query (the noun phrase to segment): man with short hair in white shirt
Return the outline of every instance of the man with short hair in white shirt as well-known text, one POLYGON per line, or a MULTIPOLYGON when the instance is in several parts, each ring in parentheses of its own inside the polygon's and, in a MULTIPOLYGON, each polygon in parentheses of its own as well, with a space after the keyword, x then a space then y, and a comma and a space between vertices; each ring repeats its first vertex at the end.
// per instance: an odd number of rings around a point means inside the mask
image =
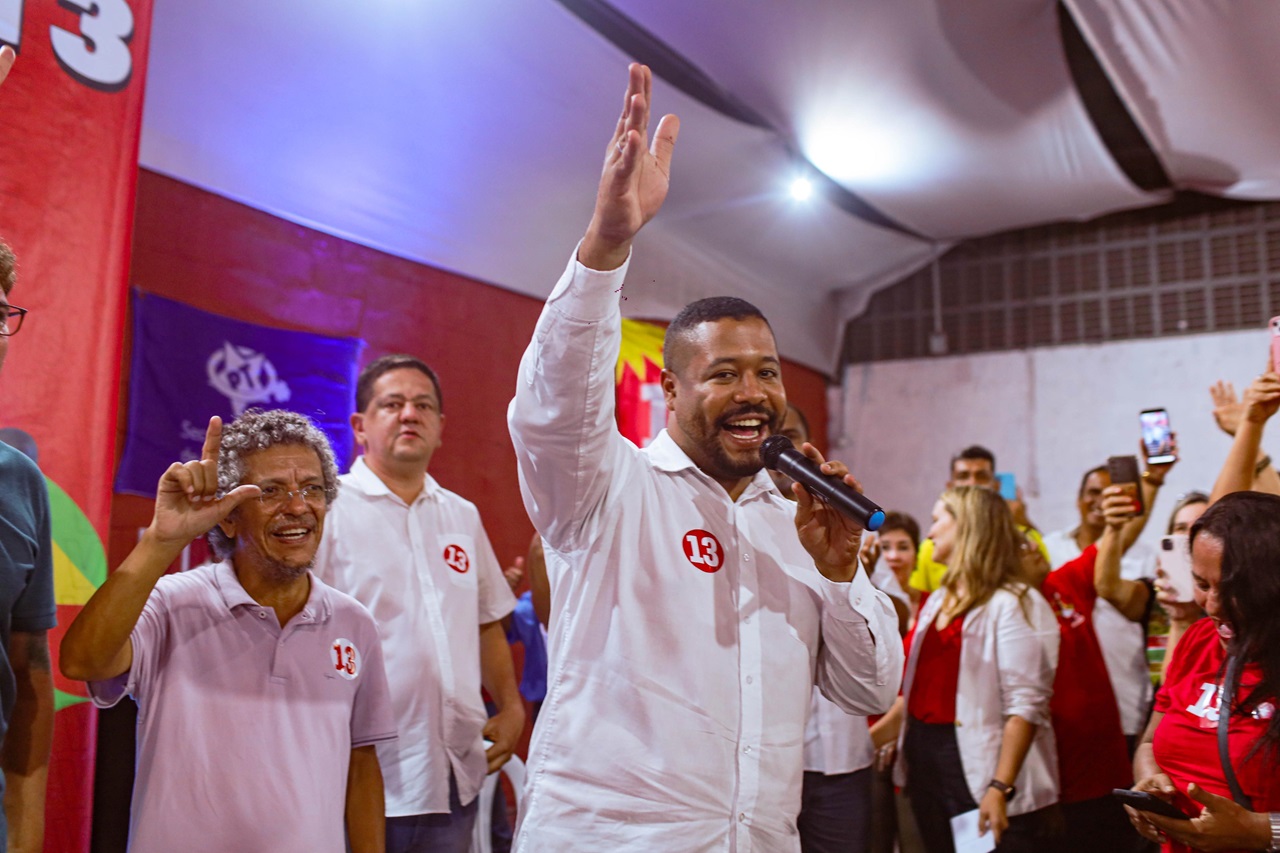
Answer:
POLYGON ((350 417, 355 436, 364 453, 342 479, 342 491, 330 510, 314 571, 323 579, 367 605, 378 623, 400 740, 378 747, 386 790, 387 853, 466 853, 470 847, 480 788, 487 773, 498 769, 512 754, 524 727, 525 715, 502 622, 516 604, 473 504, 441 487, 426 470, 440 444, 444 423, 440 385, 432 368, 409 355, 389 355, 373 361, 362 372, 357 383, 357 411, 350 417), (481 693, 482 683, 499 709, 488 721, 481 693))
MULTIPOLYGON (((620 292, 633 238, 664 200, 678 119, 663 117, 651 151, 646 146, 651 76, 647 67, 632 65, 624 111, 609 146, 591 226, 548 301, 521 366, 509 420, 526 508, 545 542, 552 601, 548 693, 535 729, 516 852, 575 850, 648 851, 797 851, 805 724, 813 685, 848 712, 883 713, 896 697, 904 660, 893 607, 857 568, 861 529, 795 485, 796 504, 783 499, 762 467, 759 445, 779 428, 786 402, 774 337, 760 311, 739 299, 720 297, 688 305, 667 331, 662 384, 669 413, 668 427, 643 451, 619 435, 614 420, 614 370, 620 346, 620 292)), ((857 485, 844 467, 805 445, 804 452, 830 473, 857 485)))

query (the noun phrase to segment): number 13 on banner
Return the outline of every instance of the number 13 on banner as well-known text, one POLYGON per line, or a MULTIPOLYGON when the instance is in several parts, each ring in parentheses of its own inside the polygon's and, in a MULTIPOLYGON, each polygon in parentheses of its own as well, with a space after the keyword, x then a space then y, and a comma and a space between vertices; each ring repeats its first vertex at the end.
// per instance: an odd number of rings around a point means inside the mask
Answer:
MULTIPOLYGON (((120 90, 128 84, 133 69, 129 42, 133 35, 134 18, 127 0, 58 0, 59 5, 79 14, 79 32, 72 32, 58 26, 50 26, 49 37, 54 54, 62 68, 77 81, 92 88, 109 92, 120 90)), ((28 0, 0 0, 0 41, 21 51, 23 7, 28 0)))

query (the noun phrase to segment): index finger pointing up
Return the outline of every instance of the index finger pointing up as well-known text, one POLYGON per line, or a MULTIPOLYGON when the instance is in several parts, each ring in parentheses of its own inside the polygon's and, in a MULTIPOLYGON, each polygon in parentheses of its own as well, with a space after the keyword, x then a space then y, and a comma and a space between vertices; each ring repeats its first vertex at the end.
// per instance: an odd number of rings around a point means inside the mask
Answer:
POLYGON ((219 457, 222 426, 221 418, 215 415, 210 418, 202 451, 201 460, 217 462, 219 457))

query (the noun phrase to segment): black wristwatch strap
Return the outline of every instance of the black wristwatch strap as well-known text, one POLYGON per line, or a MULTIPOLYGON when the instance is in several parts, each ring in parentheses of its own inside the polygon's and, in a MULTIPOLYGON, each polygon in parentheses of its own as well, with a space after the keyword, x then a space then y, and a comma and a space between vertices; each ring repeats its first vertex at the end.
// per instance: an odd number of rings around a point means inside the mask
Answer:
POLYGON ((1002 793, 1007 801, 1012 799, 1016 793, 1016 787, 1005 783, 996 779, 992 779, 987 786, 993 788, 1002 793))

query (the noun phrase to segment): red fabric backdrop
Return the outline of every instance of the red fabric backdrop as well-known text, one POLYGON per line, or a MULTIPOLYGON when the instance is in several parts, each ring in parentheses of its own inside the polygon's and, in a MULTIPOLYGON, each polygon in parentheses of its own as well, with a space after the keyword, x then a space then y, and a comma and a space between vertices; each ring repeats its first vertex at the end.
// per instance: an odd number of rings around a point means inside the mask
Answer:
MULTIPOLYGON (((55 659, 62 632, 103 575, 102 545, 108 533, 119 364, 143 92, 152 0, 19 0, 0 7, 0 28, 20 55, 0 94, 5 128, 0 157, 0 233, 19 257, 19 280, 11 301, 32 310, 19 336, 13 338, 0 387, 0 426, 22 429, 34 438, 43 471, 67 497, 55 502, 54 529, 59 628, 50 633, 55 659)), ((55 676, 58 707, 49 784, 45 850, 63 853, 88 850, 94 719, 81 687, 55 676)))

